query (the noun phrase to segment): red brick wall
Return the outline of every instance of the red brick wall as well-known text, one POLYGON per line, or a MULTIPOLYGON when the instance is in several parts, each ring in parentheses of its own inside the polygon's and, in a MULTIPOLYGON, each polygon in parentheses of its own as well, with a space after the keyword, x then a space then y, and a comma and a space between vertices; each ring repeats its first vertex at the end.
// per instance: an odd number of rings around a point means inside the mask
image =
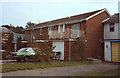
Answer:
POLYGON ((36 37, 37 35, 37 40, 45 40, 49 39, 48 32, 48 27, 44 27, 43 29, 42 27, 42 35, 40 35, 40 29, 36 29, 35 32, 37 34, 36 37))
POLYGON ((103 58, 104 48, 103 47, 103 43, 100 42, 102 39, 103 41, 104 35, 103 31, 104 33, 104 26, 102 25, 102 21, 109 17, 107 13, 106 12, 102 12, 102 13, 90 19, 86 22, 87 27, 86 30, 87 45, 86 49, 87 47, 86 53, 88 54, 86 55, 87 57, 98 58, 98 56, 102 56, 102 60, 103 58))
MULTIPOLYGON (((44 27, 43 29, 42 27, 42 35, 40 35, 40 29, 34 29, 34 33, 36 41, 37 40, 45 40, 49 39, 48 32, 48 27, 44 27)), ((27 33, 30 37, 31 33, 31 30, 27 30, 27 33)))
POLYGON ((64 41, 64 60, 67 61, 69 60, 69 41, 64 41))
MULTIPOLYGON (((70 41, 70 58, 72 61, 75 60, 81 60, 80 56, 80 52, 79 52, 77 47, 75 46, 79 46, 75 44, 75 41, 70 41)), ((68 61, 69 59, 69 41, 64 41, 64 55, 65 61, 68 61)))
POLYGON ((77 50, 75 43, 74 45, 75 41, 71 41, 70 43, 71 47, 70 46, 71 50, 71 60, 80 60, 80 58, 79 51, 75 51, 77 50))

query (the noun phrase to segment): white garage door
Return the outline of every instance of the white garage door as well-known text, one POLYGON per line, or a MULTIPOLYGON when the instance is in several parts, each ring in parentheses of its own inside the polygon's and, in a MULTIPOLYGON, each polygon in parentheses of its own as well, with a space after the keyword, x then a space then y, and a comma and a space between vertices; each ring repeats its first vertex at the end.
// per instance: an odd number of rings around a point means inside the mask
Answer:
POLYGON ((64 60, 64 41, 53 41, 53 42, 52 46, 56 46, 54 50, 52 51, 57 52, 61 52, 60 59, 60 60, 64 60))

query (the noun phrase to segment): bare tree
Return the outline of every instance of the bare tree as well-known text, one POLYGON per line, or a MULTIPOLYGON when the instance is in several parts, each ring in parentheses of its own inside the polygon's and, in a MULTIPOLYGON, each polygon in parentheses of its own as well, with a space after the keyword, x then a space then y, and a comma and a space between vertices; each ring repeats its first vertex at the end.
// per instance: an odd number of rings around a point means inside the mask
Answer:
POLYGON ((77 54, 77 51, 79 55, 81 60, 84 59, 85 59, 85 54, 86 44, 85 35, 83 34, 80 36, 82 37, 76 38, 76 42, 74 44, 75 48, 76 47, 75 51, 77 54))
POLYGON ((32 26, 35 26, 37 24, 30 22, 28 22, 26 26, 26 28, 28 28, 32 26))

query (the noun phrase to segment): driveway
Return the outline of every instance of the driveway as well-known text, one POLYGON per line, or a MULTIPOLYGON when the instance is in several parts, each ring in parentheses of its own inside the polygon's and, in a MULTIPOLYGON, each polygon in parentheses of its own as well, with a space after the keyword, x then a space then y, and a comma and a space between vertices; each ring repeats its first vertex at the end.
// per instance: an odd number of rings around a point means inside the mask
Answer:
POLYGON ((48 68, 40 69, 31 70, 19 71, 14 72, 2 73, 3 76, 76 76, 82 74, 93 72, 105 71, 106 70, 117 69, 118 68, 118 64, 108 63, 99 63, 101 64, 96 64, 82 65, 71 66, 61 67, 48 68))

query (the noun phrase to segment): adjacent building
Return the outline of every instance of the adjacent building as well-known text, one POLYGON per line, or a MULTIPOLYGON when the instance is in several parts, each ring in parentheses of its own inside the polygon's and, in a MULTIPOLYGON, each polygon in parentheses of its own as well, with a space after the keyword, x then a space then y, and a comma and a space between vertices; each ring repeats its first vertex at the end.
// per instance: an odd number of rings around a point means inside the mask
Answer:
POLYGON ((14 33, 13 31, 13 39, 12 43, 14 44, 14 51, 16 52, 18 48, 17 49, 17 44, 18 38, 21 38, 21 42, 23 43, 22 47, 27 47, 27 35, 23 33, 14 33))
POLYGON ((119 13, 117 13, 112 16, 103 21, 104 27, 104 59, 105 61, 116 62, 120 62, 120 49, 119 51, 120 47, 120 32, 119 17, 119 13))

